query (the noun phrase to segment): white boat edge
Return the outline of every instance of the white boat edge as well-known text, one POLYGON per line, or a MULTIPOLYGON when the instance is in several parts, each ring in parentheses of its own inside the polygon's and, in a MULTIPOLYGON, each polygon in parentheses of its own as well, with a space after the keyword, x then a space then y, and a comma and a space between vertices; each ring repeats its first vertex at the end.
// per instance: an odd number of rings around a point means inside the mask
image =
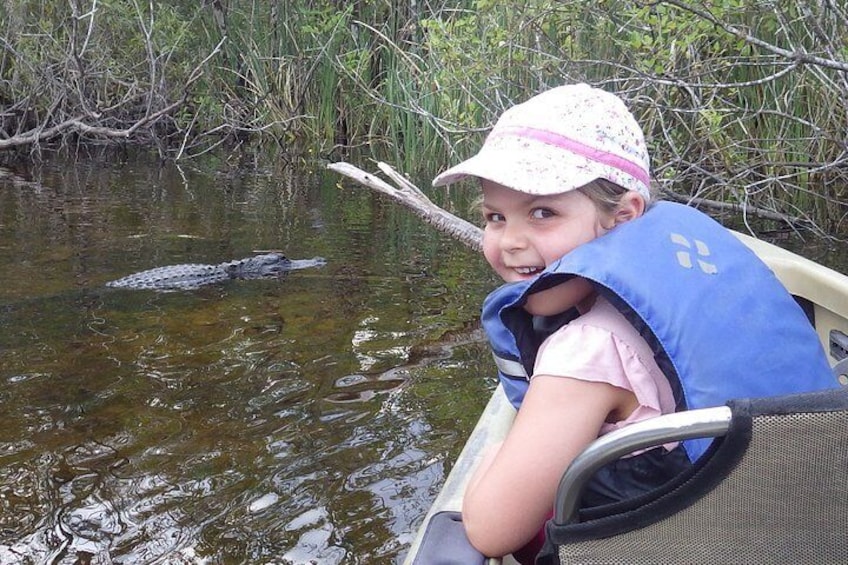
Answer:
MULTIPOLYGON (((832 365, 837 362, 830 354, 830 331, 836 329, 848 335, 848 276, 772 244, 738 232, 733 232, 742 242, 756 253, 771 269, 792 295, 808 300, 812 306, 817 332, 832 365)), ((474 469, 489 447, 502 441, 508 432, 516 413, 498 385, 459 455, 442 488, 428 511, 404 560, 404 565, 412 565, 419 552, 430 519, 437 513, 447 511, 461 512, 463 492, 474 469)), ((488 558, 488 565, 508 565, 517 563, 511 558, 488 558)))
MULTIPOLYGON (((502 441, 512 425, 516 412, 503 392, 499 384, 491 397, 453 466, 441 489, 420 526, 415 539, 404 561, 404 565, 411 565, 418 554, 427 526, 435 513, 449 511, 461 512, 463 495, 473 471, 489 447, 502 441)), ((501 563, 515 563, 514 561, 489 558, 488 565, 495 565, 501 563)))

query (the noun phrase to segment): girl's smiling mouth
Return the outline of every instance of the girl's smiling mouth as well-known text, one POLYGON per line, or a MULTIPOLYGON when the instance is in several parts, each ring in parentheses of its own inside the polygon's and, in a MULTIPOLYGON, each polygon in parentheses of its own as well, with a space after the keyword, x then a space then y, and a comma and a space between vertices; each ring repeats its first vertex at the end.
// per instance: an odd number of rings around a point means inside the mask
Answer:
POLYGON ((542 272, 544 269, 544 267, 514 267, 513 270, 518 274, 527 276, 530 275, 535 275, 542 272))

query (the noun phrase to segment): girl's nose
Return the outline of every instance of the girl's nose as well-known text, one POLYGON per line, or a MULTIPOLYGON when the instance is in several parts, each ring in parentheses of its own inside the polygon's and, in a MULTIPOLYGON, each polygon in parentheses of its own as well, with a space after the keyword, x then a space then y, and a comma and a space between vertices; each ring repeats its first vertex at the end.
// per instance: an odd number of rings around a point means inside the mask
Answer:
POLYGON ((512 224, 507 223, 503 230, 500 242, 502 250, 509 252, 521 250, 526 247, 526 237, 523 229, 514 223, 512 224))

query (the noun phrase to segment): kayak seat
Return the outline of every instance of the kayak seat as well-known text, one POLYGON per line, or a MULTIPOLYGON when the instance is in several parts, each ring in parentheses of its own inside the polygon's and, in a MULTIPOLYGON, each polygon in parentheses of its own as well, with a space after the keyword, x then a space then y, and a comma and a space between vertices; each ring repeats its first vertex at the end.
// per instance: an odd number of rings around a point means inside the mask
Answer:
POLYGON ((483 565, 488 559, 473 547, 468 539, 462 522, 461 513, 453 511, 444 511, 434 514, 429 520, 419 549, 412 565, 483 565))
POLYGON ((782 564, 848 563, 848 536, 844 535, 848 517, 848 390, 842 388, 828 391, 758 399, 736 399, 725 406, 670 414, 638 423, 599 438, 575 459, 562 478, 557 495, 554 518, 546 524, 547 544, 537 564, 684 564, 745 563, 782 564), (707 452, 685 473, 652 492, 635 499, 585 510, 578 509, 581 489, 599 467, 630 452, 694 437, 716 437, 707 452))

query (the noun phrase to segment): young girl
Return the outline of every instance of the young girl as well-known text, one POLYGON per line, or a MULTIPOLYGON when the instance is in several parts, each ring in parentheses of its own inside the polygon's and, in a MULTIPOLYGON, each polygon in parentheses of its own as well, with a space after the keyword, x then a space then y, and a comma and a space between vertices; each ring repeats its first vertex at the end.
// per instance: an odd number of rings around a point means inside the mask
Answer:
MULTIPOLYGON (((767 272, 748 269, 749 256, 728 232, 693 210, 670 203, 651 205, 648 156, 642 131, 619 97, 582 84, 556 87, 504 112, 477 155, 437 176, 436 187, 470 177, 480 179, 485 223, 483 249, 486 260, 507 284, 491 294, 484 306, 484 323, 499 362, 501 382, 519 413, 505 441, 479 465, 465 493, 462 515, 469 541, 486 556, 514 555, 531 560, 538 548, 532 544, 550 514, 558 482, 569 463, 598 436, 633 422, 682 409, 719 404, 732 397, 791 390, 798 385, 774 377, 776 371, 795 371, 793 356, 802 355, 810 378, 800 389, 836 386, 820 345, 801 311, 767 272), (699 393, 702 383, 734 362, 750 367, 747 349, 724 348, 731 361, 713 365, 701 358, 690 361, 690 345, 709 349, 738 319, 738 312, 719 313, 716 324, 693 320, 705 301, 738 305, 736 300, 715 290, 738 271, 740 280, 757 279, 756 288, 740 287, 733 292, 775 294, 783 323, 781 347, 796 348, 777 364, 739 388, 736 373, 716 380, 718 392, 699 393), (732 254, 730 263, 716 261, 732 254)), ((651 490, 688 466, 704 450, 670 445, 635 456, 606 468, 583 501, 586 506, 614 502, 651 490)), ((774 324, 774 304, 765 305, 752 331, 774 324)))

